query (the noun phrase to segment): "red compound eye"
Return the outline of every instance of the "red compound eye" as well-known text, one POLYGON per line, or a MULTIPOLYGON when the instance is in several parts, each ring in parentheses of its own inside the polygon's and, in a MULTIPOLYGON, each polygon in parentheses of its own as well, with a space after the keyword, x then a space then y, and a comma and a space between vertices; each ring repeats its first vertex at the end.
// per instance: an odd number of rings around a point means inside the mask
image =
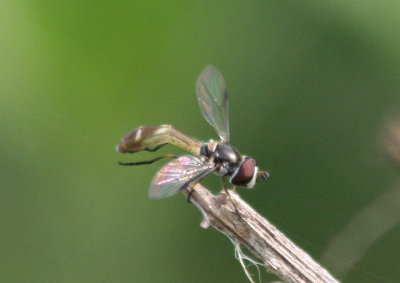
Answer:
POLYGON ((240 166, 240 167, 235 176, 231 179, 232 184, 239 186, 247 186, 252 180, 255 173, 256 166, 256 162, 253 158, 249 157, 246 157, 246 158, 240 166))

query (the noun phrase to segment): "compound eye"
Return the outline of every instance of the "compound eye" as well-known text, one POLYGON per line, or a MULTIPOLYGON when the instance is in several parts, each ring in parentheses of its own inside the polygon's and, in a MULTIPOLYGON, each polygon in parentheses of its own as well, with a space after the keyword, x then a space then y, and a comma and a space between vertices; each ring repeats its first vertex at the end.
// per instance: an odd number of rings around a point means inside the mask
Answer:
POLYGON ((256 162, 253 158, 249 157, 246 157, 245 159, 240 166, 240 167, 236 173, 233 177, 231 181, 231 183, 238 186, 242 186, 246 187, 250 184, 253 179, 257 167, 256 166, 256 162))

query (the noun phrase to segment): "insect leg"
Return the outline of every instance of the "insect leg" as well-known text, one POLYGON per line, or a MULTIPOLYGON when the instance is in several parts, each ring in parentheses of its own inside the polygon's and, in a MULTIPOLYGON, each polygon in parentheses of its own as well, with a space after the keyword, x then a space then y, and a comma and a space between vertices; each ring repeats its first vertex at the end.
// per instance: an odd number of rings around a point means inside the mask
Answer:
POLYGON ((191 199, 192 195, 195 191, 194 187, 199 183, 199 181, 209 174, 216 169, 215 168, 214 166, 211 167, 209 167, 206 169, 195 178, 193 180, 189 180, 184 186, 183 188, 187 193, 187 202, 190 203, 191 203, 191 199))
POLYGON ((175 158, 179 157, 173 154, 166 154, 162 156, 160 156, 151 160, 146 161, 134 162, 130 162, 126 163, 122 162, 119 162, 119 165, 128 166, 146 165, 151 164, 159 160, 166 158, 175 158))
POLYGON ((191 186, 187 189, 189 192, 186 199, 188 203, 191 203, 190 199, 195 190, 194 191, 194 187, 193 185, 191 186))
POLYGON ((143 150, 150 152, 154 152, 161 148, 162 147, 168 144, 169 143, 166 143, 159 145, 153 148, 148 147, 143 150))
MULTIPOLYGON (((235 208, 239 215, 239 212, 238 211, 235 203, 230 195, 230 194, 227 188, 225 176, 224 175, 221 179, 224 192, 225 191, 229 198, 232 202, 234 204, 235 208)), ((236 186, 233 187, 235 188, 233 188, 236 193, 236 186)))
MULTIPOLYGON (((244 222, 244 220, 241 215, 237 207, 236 201, 232 198, 227 188, 225 176, 223 176, 221 180, 222 180, 222 182, 223 188, 233 205, 237 214, 238 218, 243 222, 244 222)), ((236 187, 235 185, 232 189, 236 194, 236 187)))

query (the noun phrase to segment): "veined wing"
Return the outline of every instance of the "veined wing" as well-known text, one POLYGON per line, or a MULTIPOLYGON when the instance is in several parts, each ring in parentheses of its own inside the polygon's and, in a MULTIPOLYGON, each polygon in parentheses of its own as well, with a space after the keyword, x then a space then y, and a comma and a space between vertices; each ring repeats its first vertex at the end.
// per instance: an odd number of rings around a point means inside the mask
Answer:
POLYGON ((199 104, 204 117, 210 125, 212 125, 216 130, 220 138, 225 142, 229 142, 229 107, 228 96, 225 82, 223 76, 217 68, 213 66, 207 66, 202 72, 196 83, 196 91, 199 104))
POLYGON ((211 163, 202 163, 197 157, 189 155, 179 156, 177 159, 171 161, 159 170, 152 181, 149 191, 149 197, 159 199, 169 197, 188 187, 190 185, 199 181, 211 172, 215 170, 215 166, 211 163))

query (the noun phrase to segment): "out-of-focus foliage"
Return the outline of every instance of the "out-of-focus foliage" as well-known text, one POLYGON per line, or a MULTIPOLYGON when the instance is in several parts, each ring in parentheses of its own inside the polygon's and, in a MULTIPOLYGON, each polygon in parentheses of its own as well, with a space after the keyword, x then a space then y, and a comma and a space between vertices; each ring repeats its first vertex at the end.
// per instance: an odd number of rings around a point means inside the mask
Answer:
MULTIPOLYGON (((203 118, 197 104, 194 85, 201 70, 208 64, 216 65, 225 77, 230 97, 231 142, 241 151, 256 158, 259 166, 270 171, 271 177, 266 183, 260 182, 254 191, 240 190, 245 199, 318 260, 328 245, 346 226, 354 215, 398 183, 399 173, 384 156, 378 140, 386 117, 400 110, 400 9, 398 1, 43 1, 20 1, 2 0, 0 12, 0 268, 0 282, 243 282, 247 280, 233 254, 233 247, 227 238, 212 230, 203 230, 199 227, 200 213, 180 195, 160 201, 147 199, 147 187, 161 163, 135 168, 118 167, 117 162, 149 159, 158 154, 144 153, 122 157, 113 150, 123 134, 141 124, 171 124, 186 133, 204 140, 217 135, 203 118)), ((362 258, 350 266, 345 282, 394 282, 400 277, 399 228, 395 226, 366 249, 362 258)), ((334 273, 338 265, 346 265, 347 254, 333 255, 326 267, 334 273)), ((219 179, 211 175, 205 182, 218 191, 219 179)), ((183 152, 172 147, 165 147, 159 152, 183 152)), ((263 282, 275 279, 264 272, 263 282)))

